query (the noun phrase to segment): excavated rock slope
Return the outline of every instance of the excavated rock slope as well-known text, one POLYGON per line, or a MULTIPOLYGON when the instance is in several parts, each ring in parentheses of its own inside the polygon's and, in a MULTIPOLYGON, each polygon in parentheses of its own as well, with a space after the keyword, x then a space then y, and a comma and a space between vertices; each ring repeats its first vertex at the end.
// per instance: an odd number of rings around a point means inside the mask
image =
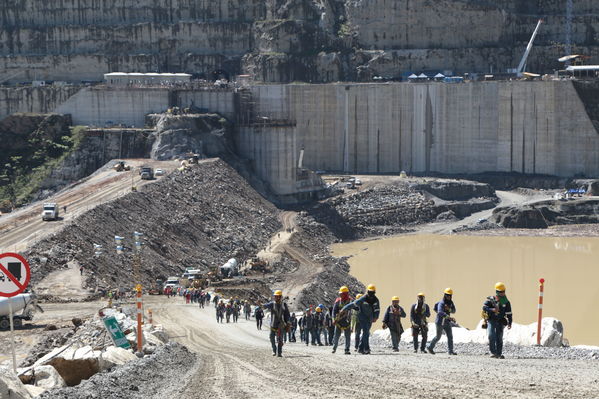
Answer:
POLYGON ((242 262, 266 244, 273 233, 281 227, 277 218, 278 210, 249 186, 245 180, 221 159, 210 159, 183 171, 175 171, 155 183, 144 186, 137 192, 132 192, 116 200, 99 206, 80 216, 62 230, 32 247, 27 256, 31 260, 34 284, 52 271, 65 267, 68 261, 76 261, 86 269, 86 284, 99 290, 111 287, 130 287, 132 275, 133 231, 144 233, 140 274, 144 283, 152 282, 156 279, 181 274, 186 267, 208 271, 234 257, 242 262), (124 236, 124 254, 116 255, 114 235, 124 236), (94 256, 94 244, 103 245, 102 255, 94 256))

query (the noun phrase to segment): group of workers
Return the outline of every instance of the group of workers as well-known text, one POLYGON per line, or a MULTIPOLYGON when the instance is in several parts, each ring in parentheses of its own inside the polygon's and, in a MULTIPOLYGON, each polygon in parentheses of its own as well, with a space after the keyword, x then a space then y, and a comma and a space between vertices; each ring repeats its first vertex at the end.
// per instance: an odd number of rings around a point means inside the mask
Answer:
MULTIPOLYGON (((273 355, 281 357, 284 342, 296 342, 296 334, 299 328, 300 341, 306 345, 332 346, 332 353, 336 353, 341 336, 344 336, 344 354, 350 354, 352 333, 354 337, 354 350, 361 354, 370 354, 370 332, 372 325, 379 320, 381 312, 380 302, 376 295, 376 287, 370 283, 364 295, 359 294, 352 298, 348 286, 343 286, 339 289, 337 298, 330 307, 320 304, 315 307, 308 307, 299 318, 289 311, 288 305, 283 301, 283 294, 281 290, 275 290, 271 301, 261 306, 255 306, 254 313, 257 329, 261 330, 265 310, 270 311, 270 339, 273 355)), ((431 309, 425 301, 425 293, 419 292, 409 311, 409 318, 412 333, 414 353, 426 353, 435 354, 434 348, 444 333, 447 338, 447 347, 449 355, 457 355, 454 350, 452 328, 457 324, 453 316, 456 312, 456 307, 453 301, 453 290, 447 287, 443 292, 443 297, 431 308, 435 313, 435 334, 427 347, 428 331, 428 319, 432 315, 431 309)), ((503 335, 504 327, 511 328, 513 319, 511 305, 505 293, 506 289, 505 284, 498 282, 495 286, 495 294, 486 298, 482 307, 483 327, 488 329, 490 357, 503 359, 503 335)), ((392 351, 397 352, 404 329, 401 320, 408 317, 406 310, 399 304, 399 297, 393 296, 390 304, 383 313, 382 328, 390 331, 392 351)), ((227 302, 216 294, 212 298, 216 311, 217 322, 237 322, 241 312, 248 321, 252 314, 252 306, 249 301, 231 298, 227 302)), ((210 298, 209 293, 199 293, 199 298, 210 298)))
MULTIPOLYGON (((301 341, 307 345, 332 345, 332 353, 336 353, 340 338, 343 334, 345 344, 344 353, 350 355, 351 333, 355 333, 354 340, 355 350, 362 354, 370 354, 370 329, 379 319, 381 310, 379 300, 376 295, 376 287, 370 283, 365 294, 358 294, 355 299, 351 299, 348 287, 344 286, 339 289, 338 296, 330 309, 321 304, 314 309, 308 307, 298 321, 293 313, 291 315, 280 290, 274 292, 272 301, 262 307, 271 311, 270 340, 274 356, 282 357, 282 347, 288 336, 290 342, 295 342, 295 330, 299 325, 301 341)), ((416 302, 411 305, 409 315, 412 332, 414 352, 435 354, 434 348, 444 333, 447 337, 448 354, 457 355, 454 350, 452 328, 455 324, 456 307, 453 301, 453 289, 445 288, 442 299, 434 305, 433 310, 436 314, 435 321, 435 335, 427 347, 428 329, 428 319, 431 315, 431 309, 425 301, 424 293, 418 293, 416 302)), ((503 359, 503 327, 511 328, 513 319, 511 305, 505 293, 506 285, 498 281, 495 285, 495 294, 486 298, 482 306, 483 326, 488 330, 490 357, 503 359)), ((399 351, 399 343, 404 330, 401 319, 409 316, 399 304, 399 297, 393 296, 390 304, 385 310, 382 321, 382 329, 389 329, 393 351, 399 351)))

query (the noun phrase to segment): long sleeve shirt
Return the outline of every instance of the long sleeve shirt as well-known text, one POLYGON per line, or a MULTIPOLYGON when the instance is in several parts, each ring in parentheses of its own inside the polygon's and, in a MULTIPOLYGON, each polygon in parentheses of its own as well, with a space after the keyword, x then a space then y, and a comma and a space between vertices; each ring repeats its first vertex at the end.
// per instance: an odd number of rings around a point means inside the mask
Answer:
POLYGON ((452 300, 447 301, 441 300, 435 304, 434 308, 437 313, 435 324, 443 324, 448 323, 452 313, 453 314, 456 313, 456 308, 452 300))
POLYGON ((489 320, 494 321, 501 321, 507 318, 507 325, 511 327, 513 319, 512 313, 511 304, 508 299, 503 303, 497 300, 497 298, 493 296, 487 298, 483 305, 483 310, 489 315, 489 320), (494 313, 496 309, 498 312, 494 313))
POLYGON ((390 305, 386 311, 383 319, 383 323, 391 330, 397 332, 403 332, 403 327, 401 323, 401 318, 406 318, 406 313, 403 308, 399 305, 396 309, 393 305, 390 305))

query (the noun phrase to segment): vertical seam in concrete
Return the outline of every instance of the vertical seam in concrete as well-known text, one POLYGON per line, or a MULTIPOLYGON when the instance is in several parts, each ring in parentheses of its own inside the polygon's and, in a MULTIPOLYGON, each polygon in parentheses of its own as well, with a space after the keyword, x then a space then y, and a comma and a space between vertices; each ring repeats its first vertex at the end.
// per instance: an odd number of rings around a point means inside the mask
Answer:
POLYGON ((513 166, 513 150, 514 152, 513 145, 514 136, 513 127, 513 93, 514 92, 510 91, 510 171, 513 171, 514 167, 513 166))

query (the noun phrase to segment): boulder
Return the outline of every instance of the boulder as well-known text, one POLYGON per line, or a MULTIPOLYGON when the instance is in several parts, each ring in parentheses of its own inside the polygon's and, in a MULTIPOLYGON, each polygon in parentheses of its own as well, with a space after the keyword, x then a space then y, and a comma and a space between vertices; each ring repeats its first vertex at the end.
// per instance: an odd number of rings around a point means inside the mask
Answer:
POLYGON ((127 350, 122 348, 113 346, 108 346, 103 354, 103 360, 107 362, 111 363, 115 365, 122 365, 137 358, 135 354, 131 350, 127 350))
POLYGON ((33 368, 33 373, 35 377, 35 381, 34 385, 41 388, 46 389, 65 387, 66 385, 65 381, 54 367, 48 365, 46 366, 39 366, 33 368))
POLYGON ((5 368, 0 368, 0 398, 23 399, 29 399, 33 397, 27 390, 24 385, 11 369, 5 368))
POLYGON ((114 364, 107 361, 103 358, 101 351, 94 351, 91 346, 86 346, 79 348, 68 348, 64 350, 50 359, 48 355, 41 359, 35 364, 47 364, 53 366, 64 380, 67 386, 74 386, 79 384, 82 380, 87 379, 98 372, 104 370, 113 366, 114 364))

